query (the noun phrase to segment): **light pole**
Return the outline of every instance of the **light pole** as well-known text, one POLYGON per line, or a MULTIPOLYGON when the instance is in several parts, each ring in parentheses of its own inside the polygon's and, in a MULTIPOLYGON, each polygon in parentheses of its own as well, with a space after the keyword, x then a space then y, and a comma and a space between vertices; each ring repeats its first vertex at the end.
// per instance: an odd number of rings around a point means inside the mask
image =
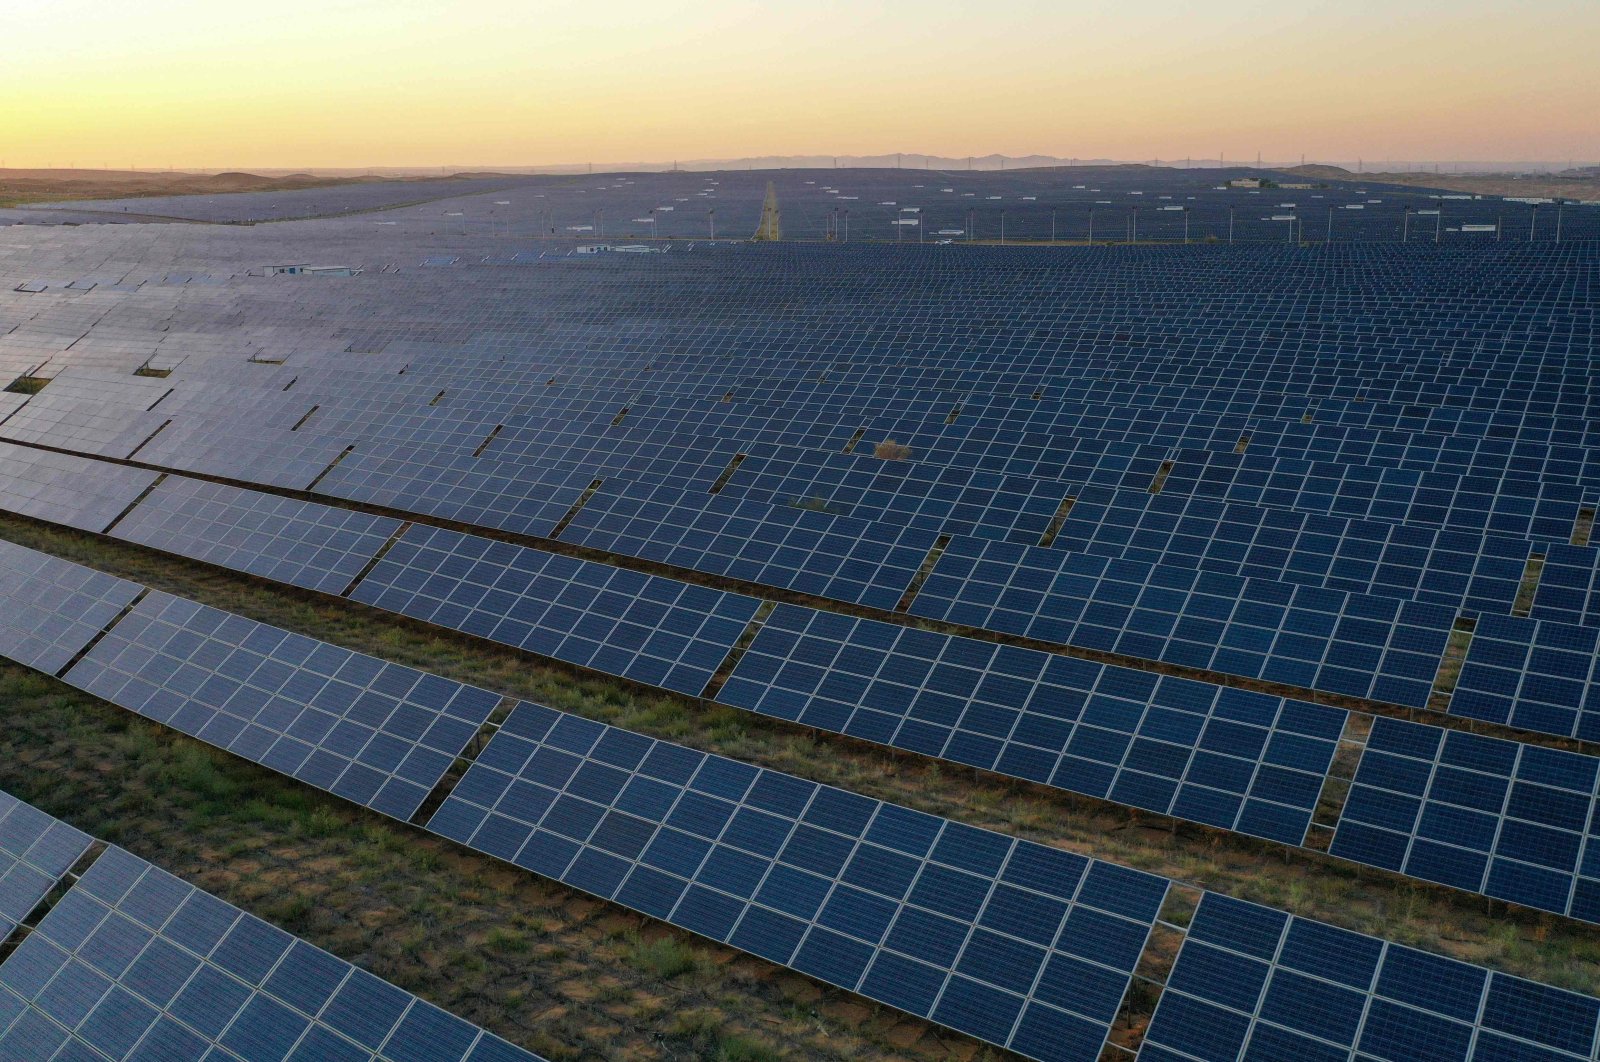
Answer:
POLYGON ((1052 207, 1051 212, 1051 235, 1050 239, 1052 244, 1056 241, 1056 208, 1052 207))
POLYGON ((715 238, 714 207, 707 210, 708 217, 709 233, 709 237, 713 242, 715 238))
POLYGON ((1558 245, 1561 242, 1564 199, 1559 197, 1555 200, 1557 208, 1557 218, 1555 234, 1555 241, 1558 245))
POLYGON ((1189 209, 1186 205, 1182 210, 1184 225, 1184 242, 1186 246, 1189 242, 1189 209))
POLYGON ((1536 204, 1530 204, 1530 224, 1528 242, 1532 243, 1534 239, 1536 223, 1536 216, 1537 208, 1536 204))
POLYGON ((1440 242, 1442 231, 1442 207, 1435 213, 1436 221, 1435 244, 1440 242))
POLYGON ((1291 206, 1290 222, 1288 236, 1288 240, 1291 244, 1295 242, 1295 230, 1297 223, 1297 208, 1291 206))
POLYGON ((843 242, 848 242, 849 222, 849 211, 847 207, 843 213, 844 224, 843 235, 843 242))
POLYGON ((1000 244, 1003 246, 1005 242, 1005 212, 1003 209, 1000 213, 1000 244))
POLYGON ((1138 206, 1133 206, 1130 211, 1131 227, 1131 242, 1136 244, 1138 239, 1137 232, 1137 216, 1138 206))
POLYGON ((1403 223, 1402 242, 1408 242, 1409 220, 1411 210, 1409 206, 1403 207, 1403 223))
POLYGON ((1094 209, 1092 205, 1089 211, 1088 244, 1092 247, 1094 243, 1094 209))
POLYGON ((1325 243, 1331 243, 1332 226, 1334 213, 1333 212, 1334 209, 1331 205, 1328 209, 1327 222, 1327 228, 1325 236, 1325 243))
POLYGON ((1234 208, 1230 205, 1228 213, 1228 242, 1230 246, 1234 244, 1234 208))

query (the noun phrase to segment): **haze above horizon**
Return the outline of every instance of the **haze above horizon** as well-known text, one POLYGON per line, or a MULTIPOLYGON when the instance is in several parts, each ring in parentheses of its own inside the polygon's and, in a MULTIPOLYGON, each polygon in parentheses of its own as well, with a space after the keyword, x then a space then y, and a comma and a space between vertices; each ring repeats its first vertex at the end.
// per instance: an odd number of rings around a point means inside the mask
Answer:
POLYGON ((618 0, 602 5, 555 0, 531 6, 499 0, 460 4, 342 0, 285 9, 160 0, 137 6, 70 0, 40 5, 3 0, 9 48, 0 72, 0 163, 6 166, 237 168, 510 165, 819 154, 878 154, 904 147, 952 157, 994 153, 1089 158, 1299 159, 1594 159, 1593 114, 1600 110, 1599 5, 1571 0, 1536 0, 1512 15, 1485 0, 1275 4, 1247 1, 1058 4, 1030 0, 759 3, 754 0, 618 0))

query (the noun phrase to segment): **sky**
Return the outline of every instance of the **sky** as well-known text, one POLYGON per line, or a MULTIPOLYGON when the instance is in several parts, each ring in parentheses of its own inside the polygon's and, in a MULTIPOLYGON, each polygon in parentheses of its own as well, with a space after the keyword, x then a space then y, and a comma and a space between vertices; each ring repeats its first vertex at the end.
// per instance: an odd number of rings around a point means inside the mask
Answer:
POLYGON ((287 0, 271 4, 200 0, 0 0, 0 164, 10 167, 254 168, 515 165, 909 151, 960 157, 993 153, 1133 160, 1193 158, 1351 160, 1600 160, 1600 1, 1526 0, 1516 6, 1479 0, 910 0, 287 0))

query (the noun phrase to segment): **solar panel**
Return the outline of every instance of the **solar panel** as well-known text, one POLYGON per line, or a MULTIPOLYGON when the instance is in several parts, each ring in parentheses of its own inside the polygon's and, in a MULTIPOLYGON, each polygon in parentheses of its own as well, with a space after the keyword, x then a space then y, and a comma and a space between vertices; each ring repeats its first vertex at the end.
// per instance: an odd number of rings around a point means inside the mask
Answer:
POLYGON ((155 481, 158 473, 0 442, 0 510, 93 532, 103 531, 155 481))
MULTIPOLYGON (((1174 563, 1232 575, 1263 578, 1490 612, 1510 612, 1533 544, 1530 540, 1239 503, 1189 495, 1091 487, 1081 490, 1051 544, 1058 549, 1150 563, 1174 563)), ((1260 431, 1259 423, 1238 431, 1260 431)))
POLYGON ((912 614, 1068 645, 1417 707, 1426 705, 1457 613, 1451 608, 1170 565, 1153 565, 992 541, 961 539, 944 552, 910 607, 912 614))
POLYGON ((0 616, 0 655, 52 675, 60 671, 138 596, 141 586, 0 539, 0 597, 9 603, 0 616))
POLYGON ((1530 614, 1532 618, 1553 620, 1563 623, 1587 626, 1600 626, 1600 553, 1595 547, 1558 543, 1548 546, 1530 614))
POLYGON ((113 537, 304 588, 337 594, 345 591, 401 525, 400 521, 183 477, 169 476, 112 530, 113 537))
POLYGON ((0 1057, 37 1062, 79 1060, 281 1060, 291 1062, 538 1062, 532 1055, 222 901, 114 846, 106 850, 0 966, 0 1057))
POLYGON ((716 700, 736 707, 1173 816, 1294 844, 1302 843, 1345 722, 1342 710, 1094 662, 780 604, 749 646, 716 700))
POLYGON ((1376 718, 1331 846, 1333 854, 1398 872, 1593 922, 1600 922, 1600 845, 1586 858, 1596 826, 1596 787, 1600 777, 1600 761, 1593 757, 1385 718, 1376 718))
POLYGON ((1138 1053, 1141 1062, 1228 1062, 1235 1059, 1268 1062, 1287 1059, 1457 1062, 1516 1059, 1555 1062, 1594 1058, 1600 1000, 1540 984, 1213 893, 1203 895, 1138 1053))
POLYGON ((1491 721, 1533 731, 1593 741, 1600 740, 1600 703, 1591 687, 1600 629, 1548 621, 1485 615, 1477 622, 1447 710, 1451 715, 1491 721))
POLYGON ((493 693, 371 657, 163 593, 153 591, 63 677, 66 682, 117 705, 317 787, 402 820, 412 817, 501 700, 493 693))
POLYGON ((692 695, 700 695, 761 605, 753 598, 419 524, 408 529, 349 595, 354 600, 609 674, 692 695))
POLYGON ((942 819, 525 703, 518 705, 429 823, 427 828, 498 858, 1035 1059, 1096 1060, 1168 888, 1164 879, 942 819))
POLYGON ((939 536, 932 531, 793 507, 773 506, 726 496, 682 491, 652 483, 630 482, 597 490, 560 535, 561 540, 604 551, 887 610, 897 606, 939 536))
POLYGON ((0 944, 8 938, 87 851, 93 840, 88 836, 0 790, 0 944))

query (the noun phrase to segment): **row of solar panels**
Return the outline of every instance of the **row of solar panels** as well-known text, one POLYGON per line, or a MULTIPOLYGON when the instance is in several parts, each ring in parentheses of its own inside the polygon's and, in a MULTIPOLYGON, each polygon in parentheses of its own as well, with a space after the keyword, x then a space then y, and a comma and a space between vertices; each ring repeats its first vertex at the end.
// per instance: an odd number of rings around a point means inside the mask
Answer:
MULTIPOLYGON (((1085 239, 1093 229, 1100 239, 1131 239, 1135 211, 1139 236, 1150 239, 1285 240, 1288 217, 1297 217, 1309 238, 1352 240, 1554 240, 1557 211, 1494 197, 1440 197, 1431 190, 1369 182, 1308 188, 1244 190, 1225 187, 1236 176, 1304 183, 1260 170, 1146 171, 1135 186, 1116 170, 1094 167, 1050 175, 924 170, 858 169, 821 176, 814 171, 721 172, 715 182, 687 173, 639 174, 619 183, 606 176, 583 178, 545 176, 357 185, 331 188, 38 205, 9 213, 8 219, 23 225, 176 218, 223 223, 303 218, 380 210, 413 230, 424 224, 464 233, 531 235, 579 230, 596 235, 705 238, 713 228, 706 212, 714 209, 718 230, 744 237, 757 226, 767 179, 777 183, 786 232, 792 238, 843 237, 849 214, 853 240, 919 240, 966 238, 998 239, 1003 233, 1011 239, 1085 239), (1500 226, 1498 231, 1463 230, 1462 224, 1500 226), (920 218, 922 225, 895 225, 920 218)), ((1561 219, 1567 240, 1593 234, 1592 211, 1573 207, 1561 219)))
MULTIPOLYGON (((1351 593, 1312 581, 1251 577, 1169 561, 1157 563, 998 542, 971 535, 947 540, 910 607, 912 613, 1046 641, 1416 707, 1426 706, 1460 610, 1493 579, 1500 604, 1515 603, 1521 581, 1514 556, 1467 578, 1453 571, 1458 601, 1441 605, 1420 596, 1351 593)), ((938 542, 935 530, 908 520, 898 533, 796 526, 780 505, 764 512, 771 525, 730 517, 703 549, 675 550, 627 540, 627 531, 645 521, 606 521, 607 511, 626 507, 614 491, 597 490, 561 534, 578 544, 682 562, 685 566, 885 607, 901 601, 938 542), (781 535, 786 551, 765 550, 781 535)), ((1594 627, 1557 621, 1485 614, 1449 705, 1451 712, 1552 734, 1592 739, 1600 730, 1589 704, 1594 627)), ((470 631, 589 666, 600 648, 587 632, 574 632, 576 604, 547 614, 509 616, 509 598, 461 600, 464 592, 420 579, 396 582, 393 564, 368 575, 364 599, 451 627, 472 623, 470 631), (551 641, 552 631, 575 635, 565 651, 551 641)), ((715 650, 689 649, 703 627, 723 639, 754 614, 754 601, 726 599, 727 614, 714 614, 691 588, 670 583, 673 596, 689 595, 680 625, 634 653, 654 660, 637 678, 697 694, 721 659, 715 650)), ((1554 561, 1544 600, 1566 601, 1562 619, 1588 620, 1596 553, 1589 549, 1546 547, 1554 561)), ((173 515, 148 530, 143 512, 123 532, 140 540, 199 527, 200 486, 177 481, 164 486, 173 515)), ((718 524, 717 509, 734 503, 731 490, 698 518, 686 500, 677 519, 646 524, 643 534, 670 542, 718 524)), ((472 495, 446 477, 432 477, 427 488, 437 514, 469 521, 481 515, 472 495)), ((553 533, 585 493, 569 483, 556 503, 520 523, 538 533, 553 533)), ((360 572, 359 553, 314 565, 318 588, 360 572)), ((397 554, 422 570, 442 556, 415 531, 397 554)), ((990 495, 992 510, 1015 522, 1030 509, 1003 492, 990 495)), ((398 525, 387 521, 351 539, 376 548, 398 525)), ((601 571, 551 557, 558 579, 601 571)), ((29 483, 56 476, 54 491, 66 489, 54 454, 29 483)), ((1172 524, 1171 501, 1155 494, 1143 509, 1172 524)), ((390 491, 346 490, 364 501, 407 504, 390 491)), ((1050 532, 1048 509, 1062 512, 1057 503, 1033 506, 1032 519, 1050 532)), ((1479 537, 1481 551, 1505 552, 1509 539, 1479 537)), ((128 473, 126 492, 144 490, 149 473, 128 473)), ((635 677, 609 650, 605 670, 635 677)), ((325 534, 351 518, 322 512, 325 534)), ((603 579, 644 583, 607 568, 603 579)), ((1419 582, 1422 573, 1401 569, 1401 582, 1419 582)), ((12 446, 20 468, 36 458, 12 446)), ((1333 548, 1324 535, 1307 552, 1333 548)), ((742 462, 727 480, 730 488, 745 471, 742 462)), ((1273 510, 1255 506, 1253 515, 1268 520, 1273 510)), ((676 498, 664 484, 649 493, 676 498)), ((239 518, 212 516, 227 528, 239 518)), ((276 504, 252 497, 247 506, 276 504)))
MULTIPOLYGON (((1540 292, 1517 292, 1521 299, 1486 290, 1463 297, 1450 277, 1428 276, 1437 270, 1439 262, 1424 257, 1417 264, 1419 274, 1427 276, 1433 290, 1450 296, 1423 311, 1409 310, 1422 318, 1416 328, 1433 342, 1420 341, 1410 371, 1385 379, 1377 366, 1397 366, 1403 359, 1397 356, 1409 341, 1404 335, 1362 336, 1359 331, 1365 321, 1404 319, 1405 311, 1394 308, 1390 299, 1376 300, 1367 314, 1317 306, 1320 294, 1309 291, 1301 301, 1310 307, 1293 306, 1285 320, 1339 320, 1341 312, 1350 312, 1352 330, 1320 342, 1300 334, 1273 334, 1275 317, 1268 312, 1266 324, 1252 327, 1250 339, 1275 353, 1270 361, 1292 361, 1295 371, 1268 363, 1269 358, 1248 358, 1230 349, 1234 344, 1226 340, 1246 311, 1241 307, 1218 306, 1218 329, 1210 334, 1184 336, 1205 300, 1192 297, 1186 307, 1177 295, 1171 308, 1146 306, 1143 301, 1127 307, 1087 299, 1068 301, 1040 297, 1051 290, 1051 284, 1042 282, 1040 291, 1019 290, 1007 300, 1024 312, 1030 302, 1042 304, 1068 322, 1080 322, 1082 327, 1040 331, 1026 313, 997 315, 991 325, 959 311, 962 283, 951 285, 955 308, 930 312, 921 302, 901 313, 880 306, 852 328, 872 337, 872 344, 889 345, 889 349, 854 350, 851 344, 840 344, 832 358, 813 357, 819 369, 842 356, 892 364, 913 353, 921 366, 942 361, 967 372, 951 372, 950 386, 969 378, 974 386, 957 390, 980 390, 987 374, 970 370, 972 348, 984 346, 983 336, 991 336, 1006 349, 985 352, 1001 358, 1004 371, 1025 370, 1030 361, 1040 365, 1030 385, 1064 372, 1091 372, 1103 385, 1118 377, 1140 380, 1135 391, 1148 395, 1148 380, 1161 378, 1161 366, 1176 364, 1188 370, 1185 378, 1198 386, 1218 378, 1250 381, 1230 386, 1258 390, 1280 373, 1312 394, 1325 397, 1363 398, 1369 401, 1390 398, 1417 400, 1428 395, 1429 376, 1439 373, 1451 384, 1438 398, 1447 405, 1461 402, 1463 393, 1500 402, 1548 402, 1552 399, 1545 388, 1531 395, 1519 387, 1510 394, 1495 396, 1492 388, 1507 371, 1505 362, 1551 345, 1553 334, 1574 327, 1558 307, 1544 308, 1523 327, 1491 317, 1475 318, 1474 307, 1480 299, 1503 300, 1506 306, 1539 304, 1540 292), (1102 333, 1110 347, 1134 349, 1117 358, 1118 370, 1105 369, 1103 359, 1086 369, 1077 366, 1083 354, 1066 356, 1078 337, 1102 333), (950 320, 941 339, 938 328, 921 325, 922 315, 934 313, 950 320), (1380 343, 1383 355, 1356 356, 1348 348, 1380 343), (1093 329, 1095 320, 1104 320, 1105 329, 1093 329), (1140 351, 1152 344, 1157 350, 1147 354, 1140 351), (1230 372, 1203 373, 1206 367, 1230 372), (1398 386, 1404 390, 1391 396, 1388 391, 1398 386), (1362 388, 1370 376, 1371 388, 1362 388), (898 349, 903 341, 908 350, 898 349)), ((767 360, 790 347, 817 349, 804 341, 811 329, 790 325, 756 328, 744 323, 732 334, 739 349, 766 354, 752 366, 741 359, 732 365, 714 337, 721 326, 712 323, 713 305, 699 308, 697 323, 681 322, 667 314, 668 334, 708 353, 671 358, 675 364, 747 378, 769 370, 767 360)), ((402 278, 393 278, 373 289, 351 290, 295 291, 293 299, 306 302, 311 317, 344 318, 361 301, 387 302, 420 297, 409 288, 403 294, 382 289, 405 282, 402 278)), ((618 324, 608 323, 602 311, 591 311, 595 319, 572 322, 580 331, 572 338, 581 344, 584 329, 593 334, 567 358, 557 357, 563 379, 583 371, 589 345, 608 339, 616 343, 618 324)), ((511 314, 461 300, 459 291, 449 292, 463 328, 476 324, 469 315, 481 315, 483 327, 495 325, 499 316, 505 317, 505 332, 515 335, 517 323, 542 319, 544 311, 534 308, 511 314)), ((689 286, 694 279, 687 274, 702 264, 697 254, 680 256, 694 261, 673 267, 670 276, 636 278, 647 293, 669 299, 675 285, 689 286)), ((258 317, 264 328, 276 322, 269 314, 282 308, 252 292, 230 296, 247 322, 258 317)), ((1040 277, 1060 283, 1065 276, 1094 288, 1106 284, 1102 278, 1116 271, 1101 259, 1092 272, 1080 265, 1062 269, 1060 278, 1051 270, 1041 270, 1040 277)), ((198 328, 210 324, 219 307, 196 305, 184 307, 198 328)), ((1574 335, 1545 353, 1543 357, 1569 357, 1573 342, 1582 343, 1581 315, 1574 335)), ((887 273, 892 278, 921 279, 922 270, 914 263, 903 263, 887 273)), ((1209 293, 1209 286, 1190 277, 1162 278, 1181 292, 1185 284, 1209 293)), ((705 269, 713 273, 729 264, 713 252, 704 257, 705 269)), ((1576 309, 1572 294, 1552 282, 1560 263, 1551 263, 1551 286, 1576 309)), ((1314 289, 1320 287, 1317 269, 1304 269, 1303 283, 1314 289)), ((760 269, 761 256, 739 258, 742 269, 760 269)), ((833 262, 839 257, 825 250, 812 253, 815 260, 833 262)), ((1323 282, 1340 280, 1332 264, 1324 268, 1323 282)), ((828 290, 816 292, 818 310, 829 305, 828 290)), ((1057 267, 1076 263, 1075 258, 1051 258, 1057 267)), ((566 302, 565 292, 541 293, 554 296, 557 305, 566 302)), ((1259 275, 1250 277, 1252 289, 1261 282, 1259 275)), ((647 348, 634 356, 641 360, 649 356, 647 348)), ((24 336, 21 330, 12 338, 20 344, 24 336)), ((90 317, 82 323, 93 328, 97 323, 90 317)), ((640 266, 630 263, 629 270, 639 274, 640 266)), ((129 342, 126 331, 118 331, 122 341, 129 342)), ((338 349, 332 338, 326 349, 338 349)), ((1509 268, 1512 263, 1501 259, 1498 263, 1509 268)), ((161 338, 153 333, 150 342, 161 338)))
MULTIPOLYGON (((970 827, 525 703, 517 704, 427 824, 429 829, 511 863, 1039 1059, 1095 1059, 1118 1012, 1170 884, 1164 879, 970 827)), ((149 593, 66 673, 65 681, 253 760, 392 814, 382 785, 347 785, 352 774, 410 773, 408 753, 431 752, 428 735, 457 730, 463 702, 493 703, 497 697, 163 594, 149 593), (353 756, 341 773, 295 767, 353 756)), ((1377 1059, 1413 1059, 1419 1021, 1449 1031, 1447 1058, 1467 1058, 1469 1042, 1554 1058, 1589 1058, 1595 1048, 1599 1001, 1207 893, 1153 1021, 1149 1044, 1185 1050, 1229 1036, 1319 1037, 1324 1052, 1341 1043, 1377 1059), (1351 1006, 1388 1008, 1388 1023, 1348 1021, 1351 1006), (1398 976, 1400 967, 1438 972, 1424 983, 1398 976), (1481 1005, 1465 1011, 1459 993, 1471 984, 1481 1005), (1218 963, 1249 972, 1219 983, 1218 963), (1252 976, 1265 1002, 1243 1005, 1252 976), (1261 949, 1269 930, 1294 942, 1261 949), (1326 997, 1340 1006, 1308 1009, 1302 1003, 1326 997)), ((115 600, 138 587, 11 546, 10 565, 98 584, 98 600, 115 600)), ((450 763, 412 775, 437 784, 450 763)), ((1549 781, 1532 760, 1525 776, 1549 781)))
POLYGON ((536 1057, 240 910, 119 848, 97 845, 93 838, 0 791, 0 943, 11 947, 0 951, 0 1057, 21 1062, 225 1062, 513 1062, 536 1057))
MULTIPOLYGON (((780 605, 763 623, 714 698, 734 707, 1294 846, 1305 842, 1348 716, 1343 710, 791 605, 780 605)), ((168 476, 110 531, 118 538, 354 600, 616 676, 698 697, 744 637, 760 605, 753 599, 450 531, 415 525, 209 483, 168 476)), ((1600 857, 1587 854, 1596 790, 1595 758, 1380 718, 1334 832, 1334 855, 1586 920, 1600 921, 1600 857), (1463 791, 1450 771, 1415 768, 1396 783, 1388 737, 1410 727, 1424 746, 1494 748, 1463 791)), ((434 780, 494 708, 493 698, 461 692, 444 723, 422 731, 413 719, 403 728, 421 747, 402 750, 395 734, 381 772, 300 742, 276 748, 271 765, 405 819, 420 806, 434 780)), ((159 689, 132 680, 124 667, 98 676, 90 691, 147 712, 229 748, 263 738, 214 713, 240 703, 265 712, 279 690, 217 679, 190 661, 192 635, 166 666, 171 673, 159 689)), ((109 596, 85 590, 48 618, 31 616, 12 653, 49 671, 62 666, 85 626, 64 627, 73 614, 102 623, 128 603, 126 589, 109 596), (26 657, 33 631, 62 627, 66 643, 26 657)), ((49 455, 106 488, 87 497, 101 512, 124 509, 155 481, 149 472, 49 455)), ((138 659, 163 650, 173 622, 136 608, 110 641, 138 659)), ((348 683, 301 676, 297 695, 329 712, 351 695, 348 683)), ((96 531, 103 529, 86 509, 29 514, 96 531)), ((393 667, 397 680, 357 673, 359 684, 413 690, 416 674, 393 667)), ((24 602, 40 590, 36 572, 13 584, 24 602)), ((336 676, 345 660, 334 655, 314 668, 317 676, 336 676)))
MULTIPOLYGON (((1160 496, 1143 489, 1044 484, 1019 476, 957 477, 922 462, 891 464, 868 457, 758 448, 743 458, 723 489, 728 495, 778 503, 779 509, 812 508, 913 524, 922 529, 1035 542, 1046 536, 1066 500, 1112 499, 1122 520, 1136 519, 1140 507, 1164 520, 1183 499, 1202 511, 1229 504, 1231 519, 1240 523, 1275 520, 1278 504, 1295 505, 1308 516, 1331 509, 1415 522, 1417 528, 1455 523, 1496 531, 1450 532, 1452 553, 1470 552, 1474 545, 1461 535, 1478 535, 1477 551, 1486 563, 1499 562, 1497 598, 1515 594, 1515 574, 1503 560, 1519 535, 1558 542, 1570 536, 1582 510, 1581 495, 1552 485, 1540 499, 1523 490, 1463 490, 1463 482, 1406 483, 1401 475, 1334 484, 1324 475, 1283 473, 1257 485, 1227 487, 1219 502, 1217 485, 1176 462, 1166 475, 1160 496)), ((511 465, 474 456, 440 460, 438 444, 355 451, 342 459, 331 441, 316 447, 312 461, 262 440, 262 444, 300 471, 285 485, 304 486, 320 476, 319 489, 337 495, 430 511, 438 515, 547 535, 594 473, 623 475, 595 499, 603 505, 619 490, 644 493, 634 476, 648 478, 648 496, 692 509, 708 503, 704 491, 737 455, 667 445, 645 467, 632 463, 566 468, 547 447, 542 453, 557 463, 520 476, 511 465), (667 496, 661 488, 663 465, 690 462, 682 496, 667 496), (316 462, 329 455, 335 466, 324 477, 316 462)), ((122 457, 138 448, 142 459, 166 461, 198 471, 252 476, 279 483, 282 477, 207 453, 198 460, 185 453, 186 432, 156 426, 158 447, 139 447, 135 436, 110 453, 122 457)), ((1315 564, 1317 555, 1330 552, 1325 536, 1342 531, 1325 523, 1311 543, 1311 562, 1286 557, 1277 578, 1315 564)), ((1067 517, 1055 539, 1058 546, 1073 547, 1093 531, 1082 517, 1095 509, 1086 506, 1079 518, 1067 517)), ((1364 518, 1344 532, 1370 538, 1386 520, 1364 518)), ((1375 593, 1386 590, 1392 565, 1369 574, 1375 593)), ((1453 556, 1442 580, 1446 594, 1464 562, 1453 556)), ((1576 552, 1563 560, 1569 567, 1586 563, 1589 555, 1576 552)))
MULTIPOLYGON (((1242 472, 1287 472, 1317 462, 1502 479, 1513 472, 1586 487, 1600 484, 1589 438, 1551 449, 1548 426, 1522 445, 1457 423, 1452 434, 1389 427, 1380 436, 1371 426, 1338 424, 1314 402, 1273 399, 1276 411, 1263 411, 1257 388, 1218 409, 1190 386, 1141 387, 1125 397, 1105 393, 1104 381, 1091 377, 1078 384, 1098 401, 1127 412, 1103 424, 1103 415, 1069 414, 1058 400, 1026 399, 990 409, 980 391, 943 392, 933 403, 920 401, 921 389, 877 387, 877 393, 854 390, 819 401, 798 401, 790 384, 786 401, 766 400, 746 382, 716 393, 704 381, 680 397, 634 394, 619 388, 595 394, 577 409, 565 391, 542 398, 536 391, 511 410, 487 408, 462 380, 441 378, 439 390, 399 394, 414 416, 397 419, 394 410, 375 411, 349 394, 319 392, 315 384, 302 385, 298 394, 263 387, 264 408, 280 408, 287 427, 318 411, 311 435, 333 434, 352 442, 415 441, 423 417, 430 437, 456 430, 469 451, 494 428, 502 429, 483 451, 495 457, 512 457, 609 428, 626 409, 626 435, 665 430, 687 437, 709 435, 745 446, 781 443, 835 450, 856 430, 874 439, 894 438, 911 447, 923 463, 1077 482, 1154 473, 1148 462, 1189 461, 1218 474, 1202 446, 1229 455, 1246 436, 1250 446, 1238 461, 1242 472), (912 415, 905 404, 937 406, 912 415), (1144 415, 1145 426, 1127 420, 1144 415)), ((81 401, 117 401, 117 377, 99 378, 100 389, 67 386, 83 369, 62 377, 7 428, 12 435, 46 431, 81 401)), ((160 416, 124 420, 161 423, 170 411, 180 422, 206 412, 192 383, 182 380, 160 416)))
MULTIPOLYGON (((343 458, 342 436, 291 436, 289 445, 276 445, 267 437, 244 449, 217 446, 218 435, 146 420, 135 432, 112 418, 122 442, 108 449, 46 432, 40 436, 17 427, 17 436, 123 457, 137 449, 143 459, 303 488, 314 480, 328 493, 433 511, 444 516, 543 534, 596 474, 659 480, 669 464, 688 477, 683 505, 704 504, 703 492, 736 456, 730 447, 696 448, 687 440, 655 448, 653 459, 562 462, 560 450, 539 450, 548 460, 535 470, 490 453, 441 458, 438 438, 394 448, 367 443, 343 458), (272 453, 270 468, 249 454, 272 453), (155 435, 144 447, 146 427, 155 435)), ((1179 459, 1164 471, 1153 459, 1121 496, 1130 509, 1158 474, 1164 476, 1161 501, 1146 497, 1146 506, 1170 505, 1175 498, 1253 508, 1261 520, 1283 505, 1307 513, 1353 514, 1367 524, 1404 521, 1420 527, 1458 528, 1488 538, 1479 551, 1498 558, 1506 540, 1525 536, 1541 543, 1569 539, 1584 507, 1582 490, 1556 483, 1531 492, 1523 481, 1490 482, 1441 474, 1422 480, 1402 470, 1354 475, 1369 466, 1278 467, 1282 462, 1251 465, 1243 457, 1212 452, 1201 467, 1179 459)), ((965 478, 920 460, 892 465, 866 456, 755 446, 723 489, 730 495, 881 520, 910 521, 929 529, 1038 542, 1065 500, 1110 489, 993 473, 965 478)), ((496 446, 507 435, 478 427, 496 446)), ((1121 470, 1111 478, 1121 484, 1129 475, 1121 470)))

